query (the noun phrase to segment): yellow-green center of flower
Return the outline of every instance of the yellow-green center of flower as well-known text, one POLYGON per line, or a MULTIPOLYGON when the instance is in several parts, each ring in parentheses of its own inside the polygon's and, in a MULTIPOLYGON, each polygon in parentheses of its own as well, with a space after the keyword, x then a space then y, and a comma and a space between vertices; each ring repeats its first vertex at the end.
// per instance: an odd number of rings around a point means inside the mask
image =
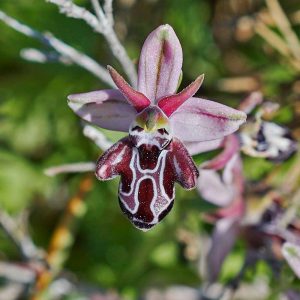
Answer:
POLYGON ((169 122, 167 117, 157 108, 152 107, 154 108, 148 108, 141 112, 136 118, 136 124, 142 128, 143 128, 145 132, 152 132, 157 131, 157 130, 162 128, 166 128, 169 126, 169 122))

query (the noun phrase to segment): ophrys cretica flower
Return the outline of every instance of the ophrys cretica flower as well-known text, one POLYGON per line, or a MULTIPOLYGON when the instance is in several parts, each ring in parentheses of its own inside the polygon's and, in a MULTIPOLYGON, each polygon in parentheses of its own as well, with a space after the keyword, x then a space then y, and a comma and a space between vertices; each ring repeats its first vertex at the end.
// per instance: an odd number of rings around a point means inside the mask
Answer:
POLYGON ((118 89, 103 90, 69 96, 69 106, 81 117, 85 120, 106 129, 128 132, 130 134, 115 144, 102 155, 97 162, 96 175, 99 180, 108 180, 120 175, 121 179, 119 187, 119 200, 121 208, 135 226, 143 230, 148 230, 164 218, 172 208, 175 197, 174 183, 178 182, 184 189, 194 189, 198 175, 198 171, 190 155, 201 151, 225 136, 234 132, 246 119, 246 114, 242 112, 209 100, 193 97, 200 87, 204 78, 202 74, 181 92, 176 93, 182 75, 182 49, 179 41, 172 27, 168 25, 162 25, 152 32, 145 41, 141 53, 138 70, 138 84, 136 89, 130 86, 116 70, 109 66, 108 70, 118 89))

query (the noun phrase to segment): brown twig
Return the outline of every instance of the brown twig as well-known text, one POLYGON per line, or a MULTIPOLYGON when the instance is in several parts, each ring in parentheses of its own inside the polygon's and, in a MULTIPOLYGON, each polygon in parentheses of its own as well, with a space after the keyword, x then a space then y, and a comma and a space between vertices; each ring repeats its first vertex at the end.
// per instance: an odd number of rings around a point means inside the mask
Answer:
POLYGON ((38 277, 34 291, 31 300, 41 300, 46 292, 49 285, 62 268, 64 263, 67 258, 67 253, 74 241, 75 228, 78 220, 84 215, 86 208, 84 200, 85 196, 91 189, 93 180, 91 176, 85 176, 80 184, 78 192, 69 201, 58 225, 54 231, 51 238, 46 256, 46 261, 48 265, 48 269, 41 273, 38 277))

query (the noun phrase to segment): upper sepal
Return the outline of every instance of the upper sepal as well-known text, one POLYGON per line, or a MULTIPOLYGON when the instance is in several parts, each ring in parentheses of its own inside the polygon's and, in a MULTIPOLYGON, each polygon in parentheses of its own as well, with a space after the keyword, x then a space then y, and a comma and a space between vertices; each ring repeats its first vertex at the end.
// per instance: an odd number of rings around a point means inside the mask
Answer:
POLYGON ((154 105, 157 100, 167 95, 175 94, 180 77, 182 66, 183 57, 181 45, 172 27, 166 24, 160 26, 149 35, 146 40, 141 51, 139 62, 138 75, 138 90, 149 98, 154 105))

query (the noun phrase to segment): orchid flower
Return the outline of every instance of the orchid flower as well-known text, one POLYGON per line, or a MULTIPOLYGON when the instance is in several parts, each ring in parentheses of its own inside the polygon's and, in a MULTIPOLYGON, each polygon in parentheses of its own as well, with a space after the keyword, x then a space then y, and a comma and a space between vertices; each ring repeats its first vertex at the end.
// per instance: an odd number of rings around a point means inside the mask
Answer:
POLYGON ((109 66, 108 70, 115 84, 118 89, 102 90, 68 96, 69 105, 74 112, 86 121, 107 129, 127 132, 130 134, 116 143, 99 158, 96 168, 96 177, 100 180, 109 180, 119 175, 121 179, 119 187, 119 201, 121 208, 135 226, 140 229, 146 231, 163 219, 172 208, 175 197, 174 183, 178 182, 184 189, 194 189, 198 175, 198 171, 190 155, 198 152, 237 130, 246 119, 245 113, 215 102, 194 97, 203 82, 204 76, 200 75, 194 82, 180 92, 176 93, 181 77, 182 62, 183 58, 181 45, 172 27, 168 25, 161 25, 150 34, 143 45, 139 61, 137 89, 132 88, 115 69, 109 66))

